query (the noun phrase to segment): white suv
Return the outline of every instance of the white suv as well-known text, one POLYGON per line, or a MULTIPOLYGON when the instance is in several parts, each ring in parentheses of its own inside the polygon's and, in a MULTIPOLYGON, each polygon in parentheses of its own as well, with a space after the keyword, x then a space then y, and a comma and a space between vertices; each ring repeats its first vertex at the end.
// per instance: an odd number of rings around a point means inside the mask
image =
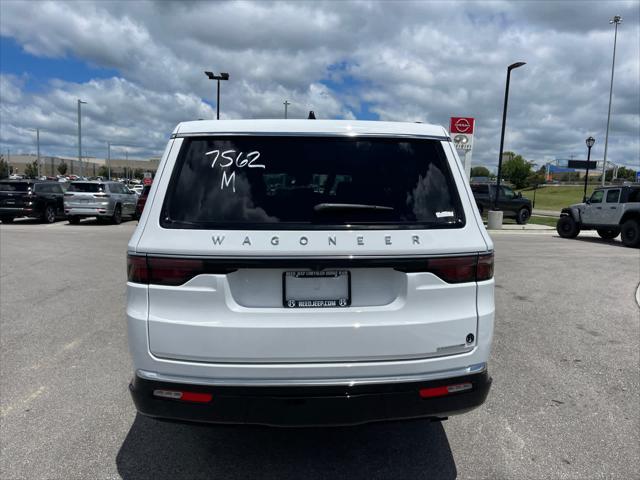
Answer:
POLYGON ((194 421, 286 425, 355 424, 381 420, 425 417, 438 419, 479 406, 486 399, 491 381, 487 371, 494 323, 493 244, 484 228, 463 169, 444 128, 414 123, 303 120, 193 121, 179 124, 168 143, 138 226, 128 245, 128 333, 135 374, 129 387, 139 413, 155 417, 194 421))

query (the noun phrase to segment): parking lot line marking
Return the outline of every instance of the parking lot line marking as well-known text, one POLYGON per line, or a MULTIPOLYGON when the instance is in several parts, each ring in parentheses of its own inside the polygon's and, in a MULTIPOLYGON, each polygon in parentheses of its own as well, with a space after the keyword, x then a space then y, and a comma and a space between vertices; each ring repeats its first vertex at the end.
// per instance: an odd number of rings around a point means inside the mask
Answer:
POLYGON ((16 403, 18 404, 9 405, 0 410, 0 417, 4 417, 10 412, 19 406, 24 406, 38 397, 47 389, 44 385, 39 388, 24 399, 16 403))
POLYGON ((640 284, 639 284, 636 290, 636 302, 640 308, 640 284))

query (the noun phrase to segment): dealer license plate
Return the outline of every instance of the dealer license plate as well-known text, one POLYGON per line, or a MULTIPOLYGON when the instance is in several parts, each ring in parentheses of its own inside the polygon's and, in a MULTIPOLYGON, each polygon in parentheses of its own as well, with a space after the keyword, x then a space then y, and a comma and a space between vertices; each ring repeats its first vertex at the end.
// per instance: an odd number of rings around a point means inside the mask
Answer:
POLYGON ((289 271, 283 273, 283 306, 289 308, 315 308, 346 307, 351 304, 350 272, 342 270, 330 270, 326 271, 289 271))

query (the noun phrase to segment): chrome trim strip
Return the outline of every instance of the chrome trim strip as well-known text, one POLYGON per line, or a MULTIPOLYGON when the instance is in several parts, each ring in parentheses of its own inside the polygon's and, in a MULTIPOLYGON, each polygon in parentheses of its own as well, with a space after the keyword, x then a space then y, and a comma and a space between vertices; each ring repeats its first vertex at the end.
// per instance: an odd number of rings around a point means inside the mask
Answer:
POLYGON ((171 138, 204 137, 211 136, 263 136, 286 137, 342 137, 347 138, 368 137, 391 138, 418 139, 427 139, 451 142, 451 138, 447 136, 411 134, 384 133, 348 132, 190 132, 185 133, 176 133, 171 135, 171 138))
POLYGON ((207 260, 207 259, 218 260, 240 261, 245 260, 325 260, 374 260, 378 259, 383 260, 403 260, 422 259, 450 257, 462 257, 474 255, 485 255, 492 254, 494 250, 486 251, 475 251, 464 252, 433 254, 378 255, 330 255, 332 254, 311 256, 303 255, 291 255, 283 256, 259 254, 251 255, 196 255, 174 254, 147 252, 138 251, 130 254, 138 256, 148 256, 156 258, 189 258, 207 260))
POLYGON ((244 379, 240 380, 218 379, 195 377, 184 377, 172 375, 167 375, 141 370, 136 370, 136 375, 146 380, 198 385, 217 386, 321 386, 338 385, 349 386, 369 384, 400 383, 405 383, 436 380, 481 373, 487 370, 486 362, 462 368, 432 372, 423 374, 386 377, 323 379, 304 380, 298 379, 275 380, 271 379, 244 379))

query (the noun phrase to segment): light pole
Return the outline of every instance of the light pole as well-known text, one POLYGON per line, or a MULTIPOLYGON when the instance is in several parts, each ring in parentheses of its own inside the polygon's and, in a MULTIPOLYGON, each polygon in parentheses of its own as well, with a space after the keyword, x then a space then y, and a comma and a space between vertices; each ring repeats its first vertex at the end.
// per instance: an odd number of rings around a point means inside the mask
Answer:
MULTIPOLYGON (((500 144, 499 155, 498 172, 496 189, 494 203, 494 210, 498 210, 498 200, 501 177, 502 161, 504 142, 505 131, 507 111, 510 80, 510 75, 512 70, 520 67, 526 64, 526 62, 518 62, 508 65, 504 100, 502 124, 500 144)), ((500 218, 500 224, 503 222, 500 218)))
POLYGON ((591 136, 590 136, 586 139, 586 143, 588 150, 587 164, 585 177, 584 188, 583 202, 586 202, 587 196, 587 190, 589 170, 590 161, 591 149, 595 142, 595 139, 591 136))
POLYGON ((108 151, 107 162, 108 176, 108 180, 111 180, 111 163, 110 154, 111 144, 112 143, 108 142, 108 151))
POLYGON ((38 179, 41 175, 41 166, 40 149, 39 132, 39 128, 35 128, 36 135, 37 155, 37 173, 38 179))
POLYGON ((229 80, 229 73, 221 72, 220 75, 216 75, 209 71, 204 71, 205 75, 211 80, 217 80, 217 112, 216 117, 219 121, 220 109, 220 80, 229 80))
POLYGON ((79 99, 77 101, 78 130, 78 158, 80 170, 80 174, 84 177, 84 170, 82 162, 82 145, 81 122, 81 104, 84 104, 88 103, 83 101, 79 99))
POLYGON ((611 113, 612 95, 613 84, 615 64, 616 47, 617 39, 617 34, 618 26, 622 21, 622 16, 616 15, 608 22, 611 24, 615 24, 614 42, 613 55, 611 75, 610 90, 608 112, 607 125, 606 130, 604 152, 603 166, 602 181, 602 186, 606 185, 605 184, 605 172, 607 160, 609 130, 611 113))
POLYGON ((285 101, 283 104, 284 106, 284 119, 287 119, 288 117, 288 107, 290 104, 291 103, 286 100, 285 101))

